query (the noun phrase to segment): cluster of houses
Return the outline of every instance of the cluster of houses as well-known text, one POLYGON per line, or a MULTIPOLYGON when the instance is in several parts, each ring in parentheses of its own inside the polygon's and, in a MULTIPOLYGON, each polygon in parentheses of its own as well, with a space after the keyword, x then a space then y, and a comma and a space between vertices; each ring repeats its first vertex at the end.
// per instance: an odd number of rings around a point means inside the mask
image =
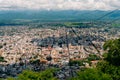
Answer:
MULTIPOLYGON (((109 39, 115 38, 119 38, 120 36, 120 30, 119 30, 112 28, 74 28, 74 31, 73 31, 69 28, 65 28, 61 27, 55 29, 47 28, 36 28, 30 29, 27 27, 23 27, 15 28, 15 30, 13 32, 14 27, 11 28, 10 26, 5 28, 9 30, 8 33, 5 30, 5 35, 0 36, 0 56, 4 57, 4 58, 6 62, 0 62, 1 65, 20 64, 18 63, 24 62, 22 63, 33 61, 37 59, 38 61, 38 59, 42 62, 46 64, 57 64, 61 65, 68 64, 69 60, 79 60, 87 58, 89 55, 90 54, 101 54, 102 56, 103 52, 104 52, 102 47, 105 41, 109 39), (9 35, 9 34, 12 29, 12 35, 9 35), (75 30, 76 32, 76 33, 74 32, 75 30), (67 35, 66 33, 67 30, 67 35)), ((21 68, 19 69, 23 69, 25 68, 21 68)), ((24 67, 23 65, 22 67, 24 67)))

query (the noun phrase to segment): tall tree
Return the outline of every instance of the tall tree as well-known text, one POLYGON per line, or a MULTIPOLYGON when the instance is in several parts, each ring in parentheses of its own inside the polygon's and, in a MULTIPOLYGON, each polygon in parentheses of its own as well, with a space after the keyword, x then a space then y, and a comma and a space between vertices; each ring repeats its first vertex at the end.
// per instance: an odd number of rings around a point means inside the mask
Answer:
POLYGON ((111 40, 107 41, 104 45, 104 50, 105 50, 109 51, 107 53, 107 55, 105 59, 106 60, 111 64, 115 65, 116 66, 120 66, 120 39, 114 39, 116 40, 111 40))

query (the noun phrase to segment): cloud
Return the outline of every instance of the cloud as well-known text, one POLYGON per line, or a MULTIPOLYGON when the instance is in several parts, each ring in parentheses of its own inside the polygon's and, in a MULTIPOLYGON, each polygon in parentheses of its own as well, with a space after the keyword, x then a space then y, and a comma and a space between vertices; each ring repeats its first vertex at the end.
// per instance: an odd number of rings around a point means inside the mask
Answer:
POLYGON ((25 9, 40 10, 72 10, 70 9, 75 10, 107 10, 120 9, 120 0, 0 0, 0 10, 16 10, 21 9, 25 10, 23 9, 27 10, 25 9))

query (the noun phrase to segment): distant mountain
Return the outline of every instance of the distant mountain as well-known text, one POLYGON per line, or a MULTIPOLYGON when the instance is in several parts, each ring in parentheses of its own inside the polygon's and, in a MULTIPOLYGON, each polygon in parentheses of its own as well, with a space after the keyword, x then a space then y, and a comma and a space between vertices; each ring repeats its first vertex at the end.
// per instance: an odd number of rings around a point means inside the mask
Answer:
MULTIPOLYGON (((75 21, 84 20, 82 21, 87 20, 95 20, 101 16, 102 16, 110 12, 111 11, 102 11, 98 10, 92 11, 86 11, 88 10, 84 11, 68 10, 64 11, 66 10, 60 11, 30 11, 26 10, 28 11, 0 11, 0 22, 3 21, 18 20, 24 19, 25 20, 32 20, 47 21, 75 21)), ((120 10, 118 10, 113 13, 101 19, 102 20, 109 20, 113 19, 120 18, 120 10)))

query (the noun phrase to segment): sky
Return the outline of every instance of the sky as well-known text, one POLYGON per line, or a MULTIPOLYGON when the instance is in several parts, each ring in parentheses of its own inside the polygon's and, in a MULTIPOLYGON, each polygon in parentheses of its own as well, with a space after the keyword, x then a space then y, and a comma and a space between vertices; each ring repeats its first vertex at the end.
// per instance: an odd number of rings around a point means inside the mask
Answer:
POLYGON ((0 10, 109 10, 120 9, 120 0, 0 0, 0 10))

